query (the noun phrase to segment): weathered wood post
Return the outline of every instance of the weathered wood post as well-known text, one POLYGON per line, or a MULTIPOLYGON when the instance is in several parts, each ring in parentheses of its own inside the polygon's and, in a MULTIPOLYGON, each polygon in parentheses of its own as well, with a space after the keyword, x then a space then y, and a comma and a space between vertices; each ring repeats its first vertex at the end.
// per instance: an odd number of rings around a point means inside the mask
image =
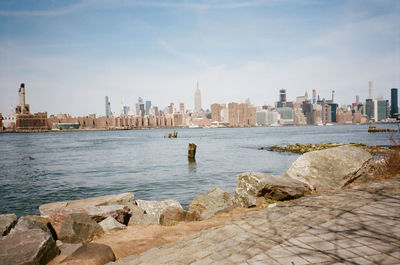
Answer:
POLYGON ((197 148, 196 144, 192 143, 189 143, 188 148, 188 158, 189 162, 195 162, 196 148, 197 148))

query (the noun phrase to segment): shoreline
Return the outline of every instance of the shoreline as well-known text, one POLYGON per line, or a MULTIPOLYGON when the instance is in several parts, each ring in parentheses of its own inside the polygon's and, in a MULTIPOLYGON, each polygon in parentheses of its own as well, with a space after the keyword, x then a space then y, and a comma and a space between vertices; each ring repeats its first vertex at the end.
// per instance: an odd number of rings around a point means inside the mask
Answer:
MULTIPOLYGON (((343 126, 371 126, 372 124, 381 125, 389 125, 400 124, 400 121, 393 122, 377 123, 353 124, 342 124, 320 125, 283 125, 273 126, 269 125, 263 126, 247 126, 249 127, 243 126, 216 126, 200 127, 192 128, 188 126, 182 127, 181 126, 177 127, 142 127, 136 128, 138 127, 132 128, 125 127, 107 128, 85 129, 65 129, 59 130, 61 129, 52 130, 54 129, 46 130, 29 130, 15 131, 6 130, 0 131, 0 135, 2 133, 48 133, 55 132, 53 133, 66 132, 89 132, 94 131, 92 132, 103 131, 119 131, 152 130, 166 130, 171 129, 175 130, 182 129, 215 129, 238 128, 271 128, 294 127, 320 127, 343 126)), ((379 133, 387 133, 393 131, 383 131, 379 133)))

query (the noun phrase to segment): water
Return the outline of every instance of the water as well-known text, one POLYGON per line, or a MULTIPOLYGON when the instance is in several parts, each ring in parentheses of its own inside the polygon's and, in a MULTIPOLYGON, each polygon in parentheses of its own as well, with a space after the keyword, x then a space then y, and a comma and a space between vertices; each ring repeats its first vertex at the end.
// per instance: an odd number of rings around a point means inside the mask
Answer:
POLYGON ((206 192, 217 186, 232 192, 236 186, 236 174, 248 171, 256 171, 283 174, 298 156, 296 154, 272 152, 256 148, 279 144, 341 142, 360 142, 372 145, 389 145, 389 133, 367 133, 368 126, 312 126, 310 127, 273 127, 206 129, 179 129, 178 139, 163 138, 170 130, 146 130, 43 133, 0 134, 0 193, 1 199, 0 214, 13 213, 19 215, 38 214, 38 206, 45 203, 127 192, 133 192, 136 198, 150 200, 176 199, 186 208, 197 194, 206 192), (197 144, 196 163, 187 163, 187 148, 189 141, 197 144))

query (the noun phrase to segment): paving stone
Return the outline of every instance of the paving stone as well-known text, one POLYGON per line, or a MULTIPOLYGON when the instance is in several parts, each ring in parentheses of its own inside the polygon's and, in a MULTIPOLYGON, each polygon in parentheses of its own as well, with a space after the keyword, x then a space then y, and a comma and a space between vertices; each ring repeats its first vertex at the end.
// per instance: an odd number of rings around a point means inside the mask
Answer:
POLYGON ((277 258, 276 259, 279 263, 284 264, 297 264, 295 265, 309 264, 309 261, 306 260, 298 256, 292 255, 293 256, 288 256, 277 258))
POLYGON ((384 265, 400 264, 400 260, 396 258, 387 255, 381 254, 379 255, 369 256, 365 257, 365 258, 374 262, 377 264, 384 265))
POLYGON ((361 247, 356 247, 349 249, 350 251, 360 255, 361 256, 370 256, 375 255, 382 254, 382 253, 374 249, 370 248, 366 246, 359 246, 361 247))

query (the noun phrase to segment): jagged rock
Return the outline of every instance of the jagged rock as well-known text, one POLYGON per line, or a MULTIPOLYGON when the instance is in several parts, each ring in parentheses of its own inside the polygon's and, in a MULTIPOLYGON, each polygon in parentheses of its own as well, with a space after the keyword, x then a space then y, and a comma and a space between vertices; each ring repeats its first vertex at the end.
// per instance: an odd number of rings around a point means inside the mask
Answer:
POLYGON ((40 229, 33 229, 26 231, 8 235, 4 237, 0 238, 0 262, 2 265, 33 264, 46 264, 59 254, 59 250, 50 234, 47 233, 40 229))
POLYGON ((196 196, 189 207, 189 211, 198 214, 201 220, 207 219, 214 215, 218 212, 230 209, 234 207, 234 198, 232 194, 217 187, 208 192, 204 194, 200 194, 196 196))
POLYGON ((88 265, 102 265, 111 262, 115 261, 115 255, 112 249, 108 246, 103 244, 93 243, 83 243, 81 247, 76 250, 59 264, 70 265, 79 265, 83 264, 88 265))
POLYGON ((148 214, 141 208, 135 204, 129 204, 127 205, 130 209, 130 211, 131 217, 129 221, 128 225, 142 224, 146 225, 151 224, 159 224, 159 221, 155 215, 148 214))
POLYGON ((294 179, 288 177, 256 172, 248 172, 237 175, 238 184, 235 193, 235 202, 244 207, 253 207, 259 205, 259 197, 263 200, 267 199, 280 201, 298 198, 310 193, 311 191, 309 187, 303 183, 294 179))
POLYGON ((27 231, 33 229, 40 229, 47 233, 51 234, 54 240, 57 240, 57 236, 55 232, 50 223, 48 218, 33 215, 31 216, 23 216, 19 218, 17 224, 10 232, 10 234, 14 234, 20 232, 27 231))
POLYGON ((303 155, 296 159, 285 175, 305 183, 312 189, 317 190, 328 190, 334 188, 341 188, 355 180, 357 178, 366 174, 371 166, 372 162, 372 156, 366 151, 360 148, 347 145, 319 151, 315 151, 303 154, 303 155))
POLYGON ((195 221, 200 220, 200 218, 198 213, 190 212, 184 210, 180 208, 173 207, 169 207, 161 214, 160 219, 160 224, 163 225, 171 225, 177 222, 184 221, 186 222, 191 221, 195 221))
POLYGON ((14 214, 3 214, 1 215, 0 216, 0 237, 3 236, 7 235, 10 231, 12 227, 16 224, 17 220, 17 216, 14 214))
POLYGON ((121 229, 126 228, 126 226, 122 224, 112 217, 110 216, 100 222, 99 224, 105 232, 106 231, 114 229, 121 229))
POLYGON ((169 207, 174 207, 178 208, 183 209, 181 205, 178 201, 174 200, 155 201, 137 200, 136 199, 136 204, 142 209, 145 211, 145 215, 143 216, 146 221, 153 221, 155 217, 156 223, 159 223, 160 215, 169 207), (154 218, 152 217, 150 216, 154 216, 154 218))
POLYGON ((84 208, 64 208, 58 212, 54 212, 50 215, 49 219, 53 227, 57 234, 60 232, 61 225, 66 217, 66 216, 70 215, 74 213, 83 213, 89 215, 94 221, 99 222, 110 216, 114 218, 118 221, 124 224, 128 224, 131 214, 129 208, 123 205, 106 205, 102 206, 91 206, 84 208))
POLYGON ((39 206, 39 211, 41 216, 46 217, 50 217, 51 214, 60 212, 66 208, 73 209, 82 209, 90 207, 98 206, 113 205, 124 205, 127 203, 132 202, 134 203, 134 193, 122 193, 122 194, 102 196, 89 198, 80 200, 68 201, 50 203, 39 206))
POLYGON ((62 223, 60 228, 60 232, 57 234, 59 239, 64 242, 71 243, 75 243, 88 241, 92 239, 95 235, 103 232, 103 231, 100 225, 94 221, 91 217, 86 214, 82 213, 74 213, 67 216, 62 223))
POLYGON ((131 218, 128 225, 142 224, 143 225, 155 224, 159 224, 159 218, 158 218, 154 215, 143 213, 131 217, 131 218))

